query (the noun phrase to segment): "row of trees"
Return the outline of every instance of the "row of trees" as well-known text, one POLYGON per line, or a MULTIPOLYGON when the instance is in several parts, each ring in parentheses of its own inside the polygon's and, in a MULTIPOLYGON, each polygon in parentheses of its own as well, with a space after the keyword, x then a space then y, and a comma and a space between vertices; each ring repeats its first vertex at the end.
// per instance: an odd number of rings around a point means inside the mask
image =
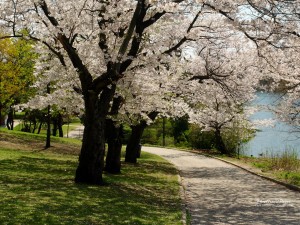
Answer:
MULTIPOLYGON (((214 129, 216 138, 221 136, 222 129, 234 124, 240 128, 246 125, 245 113, 252 110, 245 109, 245 104, 253 98, 253 94, 260 79, 271 76, 274 81, 286 79, 289 84, 293 81, 291 77, 296 70, 290 70, 282 76, 282 71, 297 62, 297 57, 287 57, 287 53, 297 53, 297 43, 299 39, 297 10, 299 6, 295 1, 253 1, 249 0, 229 1, 150 1, 146 0, 130 1, 98 1, 94 0, 76 1, 25 1, 3 0, 0 7, 4 13, 0 14, 1 23, 10 35, 2 35, 1 39, 10 38, 29 39, 35 41, 39 57, 36 69, 38 96, 30 100, 27 105, 32 108, 55 104, 59 108, 67 108, 71 111, 84 112, 84 136, 75 181, 81 183, 101 184, 104 165, 105 141, 109 142, 106 160, 106 170, 116 172, 120 167, 120 125, 125 122, 131 125, 132 135, 127 146, 126 161, 136 162, 136 153, 141 135, 146 126, 158 117, 181 117, 187 114, 191 123, 195 123, 207 130, 214 129), (45 93, 45 85, 52 90, 45 93), (25 29, 29 31, 25 34, 19 31, 25 29)), ((226 151, 220 138, 217 147, 226 151)))

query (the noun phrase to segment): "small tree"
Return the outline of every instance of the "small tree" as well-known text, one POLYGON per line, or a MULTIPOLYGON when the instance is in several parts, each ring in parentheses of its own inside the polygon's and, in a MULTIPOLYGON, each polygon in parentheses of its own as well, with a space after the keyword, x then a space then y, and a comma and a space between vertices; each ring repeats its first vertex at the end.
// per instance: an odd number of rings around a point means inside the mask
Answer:
POLYGON ((3 120, 4 112, 8 112, 8 122, 7 124, 9 129, 13 130, 13 120, 14 110, 12 106, 22 103, 26 102, 30 96, 34 95, 34 89, 30 87, 33 84, 34 80, 33 72, 34 68, 34 60, 36 59, 36 55, 33 50, 33 46, 32 42, 18 39, 17 40, 5 39, 0 41, 0 107, 0 120, 3 125, 3 120))

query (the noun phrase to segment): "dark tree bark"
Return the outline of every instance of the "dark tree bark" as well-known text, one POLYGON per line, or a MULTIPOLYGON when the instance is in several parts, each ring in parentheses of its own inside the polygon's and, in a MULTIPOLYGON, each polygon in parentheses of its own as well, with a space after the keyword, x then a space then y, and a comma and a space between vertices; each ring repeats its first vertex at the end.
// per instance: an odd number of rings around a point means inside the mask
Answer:
POLYGON ((57 130, 58 128, 57 119, 55 116, 52 120, 53 126, 52 132, 52 136, 57 136, 57 130))
MULTIPOLYGON (((144 130, 147 126, 147 125, 146 121, 142 120, 138 125, 132 126, 131 127, 131 135, 129 139, 128 143, 126 147, 125 162, 134 163, 138 162, 137 161, 141 140, 144 130)), ((148 116, 153 122, 158 114, 157 112, 152 112, 148 114, 148 116)))
MULTIPOLYGON (((51 107, 52 106, 48 105, 47 110, 47 116, 46 121, 47 119, 46 123, 47 121, 47 130, 46 143, 45 148, 50 148, 51 144, 50 141, 51 143, 51 115, 50 113, 51 107)), ((50 94, 50 84, 48 84, 47 87, 47 93, 50 94)))
POLYGON ((139 150, 141 139, 142 136, 145 128, 146 128, 147 125, 145 121, 141 121, 140 124, 133 126, 131 126, 131 135, 129 139, 128 143, 126 147, 125 162, 133 163, 137 163, 138 152, 139 150))
POLYGON ((99 98, 96 92, 92 92, 85 93, 84 99, 85 103, 85 114, 84 125, 85 125, 80 156, 79 157, 79 164, 76 171, 75 181, 76 183, 99 184, 103 184, 102 174, 104 166, 105 142, 105 129, 106 117, 108 113, 110 106, 109 104, 115 91, 115 85, 112 89, 107 88, 103 90, 99 98))
POLYGON ((227 150, 225 144, 221 135, 221 130, 218 128, 216 128, 214 133, 215 135, 216 144, 216 148, 223 154, 227 154, 227 150))
POLYGON ((59 137, 63 137, 64 136, 62 127, 63 125, 63 118, 61 114, 59 113, 58 115, 57 122, 59 134, 59 137))
POLYGON ((97 101, 91 99, 87 102, 90 107, 86 107, 85 114, 85 119, 84 123, 85 125, 82 144, 81 151, 79 158, 79 164, 76 173, 75 182, 79 183, 102 184, 102 173, 103 163, 105 148, 105 138, 104 134, 105 122, 105 117, 104 117, 97 113, 99 109, 97 101))
POLYGON ((165 127, 166 123, 166 119, 167 118, 163 117, 163 147, 165 147, 166 143, 165 141, 166 133, 165 127))
POLYGON ((43 123, 41 120, 38 128, 37 134, 41 134, 40 133, 43 123))
POLYGON ((59 113, 52 119, 53 123, 53 130, 52 134, 53 136, 57 136, 57 130, 59 133, 59 137, 63 137, 63 128, 62 130, 63 123, 63 119, 61 114, 59 113))
MULTIPOLYGON (((122 125, 118 126, 112 119, 107 119, 106 122, 106 137, 108 145, 108 149, 106 158, 105 171, 109 173, 116 174, 121 172, 121 151, 122 147, 123 129, 122 125)), ((111 108, 110 113, 111 116, 116 115, 118 114, 119 110, 122 105, 124 101, 124 99, 120 96, 113 98, 113 103, 111 108)))
POLYGON ((122 139, 122 135, 123 137, 122 130, 122 126, 116 126, 112 120, 108 119, 106 122, 106 132, 108 147, 108 149, 106 157, 105 171, 109 173, 116 174, 120 173, 121 171, 121 159, 122 139))
POLYGON ((37 121, 35 117, 33 120, 33 126, 32 133, 35 133, 35 131, 37 127, 37 121))

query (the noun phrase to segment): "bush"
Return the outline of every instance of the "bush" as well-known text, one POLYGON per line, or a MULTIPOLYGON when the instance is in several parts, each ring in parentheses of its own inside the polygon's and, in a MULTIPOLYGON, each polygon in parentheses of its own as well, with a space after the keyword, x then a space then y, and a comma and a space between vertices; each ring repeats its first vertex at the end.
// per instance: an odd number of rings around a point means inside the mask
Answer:
POLYGON ((212 131, 202 131, 202 130, 199 126, 195 125, 191 125, 188 137, 190 147, 198 149, 212 149, 214 146, 214 135, 212 131))
POLYGON ((143 144, 146 143, 153 145, 158 145, 158 140, 157 129, 149 127, 150 128, 145 129, 142 137, 142 142, 143 144))
POLYGON ((236 129, 232 128, 230 129, 226 129, 226 130, 222 132, 222 137, 228 153, 231 155, 237 155, 238 153, 239 147, 240 149, 240 144, 242 143, 242 139, 241 138, 236 131, 236 129))
MULTIPOLYGON (((174 137, 167 135, 169 136, 165 136, 165 145, 168 146, 174 146, 174 137)), ((163 146, 163 136, 162 133, 158 140, 158 143, 156 144, 163 146)))

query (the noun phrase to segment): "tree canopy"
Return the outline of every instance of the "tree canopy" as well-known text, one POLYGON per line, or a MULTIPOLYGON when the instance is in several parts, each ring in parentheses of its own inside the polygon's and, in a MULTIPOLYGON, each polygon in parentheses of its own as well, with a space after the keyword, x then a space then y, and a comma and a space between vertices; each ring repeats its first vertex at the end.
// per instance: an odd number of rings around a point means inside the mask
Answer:
POLYGON ((18 39, 2 39, 0 42, 0 94, 0 103, 2 110, 7 110, 10 106, 22 103, 28 101, 29 97, 33 95, 35 89, 31 88, 35 80, 34 75, 34 65, 37 54, 34 51, 32 42, 26 40, 18 39))

